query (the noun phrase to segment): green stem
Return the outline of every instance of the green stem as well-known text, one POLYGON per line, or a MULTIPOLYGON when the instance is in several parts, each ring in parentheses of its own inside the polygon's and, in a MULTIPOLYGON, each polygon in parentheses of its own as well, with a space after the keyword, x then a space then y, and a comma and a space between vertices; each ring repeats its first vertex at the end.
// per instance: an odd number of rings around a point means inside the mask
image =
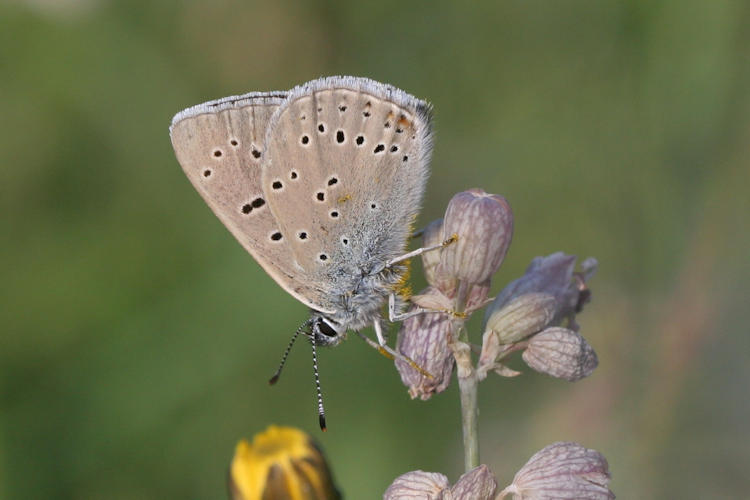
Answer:
POLYGON ((478 378, 471 359, 471 346, 468 342, 468 335, 462 321, 456 321, 453 330, 455 334, 455 340, 451 345, 456 362, 461 404, 463 442, 464 446, 464 457, 465 471, 467 472, 479 465, 478 415, 477 395, 478 391, 478 378))
POLYGON ((461 405, 465 471, 467 472, 479 465, 478 417, 477 405, 478 383, 477 378, 472 369, 472 374, 467 377, 458 377, 461 405))

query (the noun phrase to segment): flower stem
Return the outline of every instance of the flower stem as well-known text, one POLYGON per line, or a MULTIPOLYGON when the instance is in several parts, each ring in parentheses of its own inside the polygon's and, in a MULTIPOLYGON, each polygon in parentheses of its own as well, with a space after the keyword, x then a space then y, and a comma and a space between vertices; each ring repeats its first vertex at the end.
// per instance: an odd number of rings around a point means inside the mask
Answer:
POLYGON ((458 377, 461 405, 465 471, 468 472, 479 465, 478 417, 477 404, 478 381, 472 369, 472 374, 468 377, 458 377))
POLYGON ((471 360, 471 345, 467 342, 468 338, 463 322, 457 325, 457 338, 451 344, 457 368, 457 375, 460 393, 465 472, 467 472, 479 465, 478 416, 477 400, 478 386, 478 377, 471 360))
MULTIPOLYGON (((478 391, 478 377, 472 362, 471 349, 464 319, 457 317, 453 320, 452 334, 450 344, 456 363, 461 405, 463 442, 464 446, 464 457, 465 473, 479 466, 478 415, 477 395, 478 391)), ((456 299, 455 308, 456 312, 463 312, 469 292, 469 286, 462 282, 459 287, 456 299)))

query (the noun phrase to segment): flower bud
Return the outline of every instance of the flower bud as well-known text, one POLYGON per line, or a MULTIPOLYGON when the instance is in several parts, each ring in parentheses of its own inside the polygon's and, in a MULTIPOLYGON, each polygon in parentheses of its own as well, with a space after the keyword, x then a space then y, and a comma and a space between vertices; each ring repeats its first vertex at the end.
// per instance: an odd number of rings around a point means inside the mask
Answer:
POLYGON ((289 427, 269 426, 265 431, 254 436, 252 445, 243 439, 237 444, 229 475, 229 488, 233 500, 340 500, 341 496, 334 484, 331 473, 322 452, 309 436, 297 429, 289 427))
POLYGON ((394 481, 388 488, 384 494, 383 500, 412 500, 416 499, 433 500, 441 500, 444 498, 443 493, 449 486, 448 480, 446 476, 439 473, 425 472, 420 470, 409 472, 398 477, 394 481))
POLYGON ((591 374, 598 365, 598 359, 593 349, 580 334, 572 330, 559 327, 551 327, 531 337, 527 349, 523 352, 522 357, 529 367, 539 372, 558 378, 564 379, 572 382, 577 381, 591 374))
POLYGON ((454 486, 451 487, 450 491, 454 500, 476 500, 493 499, 497 488, 497 483, 490 469, 485 465, 480 465, 461 476, 454 486))
POLYGON ((412 360, 420 368, 433 377, 428 376, 400 358, 395 362, 403 383, 409 388, 409 393, 412 398, 420 397, 423 401, 429 399, 433 394, 444 391, 449 386, 454 364, 454 360, 452 352, 448 344, 451 325, 451 317, 444 313, 423 313, 407 319, 401 325, 396 346, 397 351, 412 360))
POLYGON ((477 366, 477 372, 480 380, 485 378, 490 371, 495 371, 504 376, 514 376, 519 373, 497 363, 498 359, 507 349, 508 344, 513 344, 545 328, 553 318, 556 308, 556 301, 554 296, 543 293, 530 293, 514 297, 502 307, 498 307, 497 299, 488 309, 486 315, 487 317, 481 352, 477 366))
POLYGON ((506 286, 498 295, 495 302, 502 305, 522 294, 536 292, 553 295, 559 302, 565 295, 571 286, 576 257, 572 255, 567 255, 562 252, 558 252, 547 256, 534 258, 522 277, 515 280, 506 286))
POLYGON ((496 299, 491 306, 487 309, 485 331, 493 331, 501 344, 510 344, 518 341, 545 328, 553 318, 556 310, 556 300, 554 296, 546 293, 528 293, 515 297, 500 307, 496 299))
MULTIPOLYGON (((445 295, 449 297, 453 297, 456 286, 456 281, 453 277, 438 272, 438 267, 443 249, 421 253, 422 258, 424 273, 428 283, 432 286, 438 289, 445 295)), ((443 219, 439 219, 432 222, 426 226, 423 233, 422 242, 423 247, 431 247, 439 245, 444 242, 446 238, 443 233, 443 219)))
POLYGON ((597 266, 596 259, 588 258, 582 263, 583 273, 574 273, 576 257, 559 252, 547 256, 534 258, 523 276, 507 285, 496 298, 492 307, 501 307, 514 298, 527 293, 536 292, 550 294, 556 298, 556 311, 550 324, 560 324, 564 319, 568 320, 567 326, 574 331, 578 329, 575 319, 576 312, 580 312, 584 304, 590 297, 590 291, 586 286, 586 281, 593 276, 597 266))
POLYGON ((437 272, 471 284, 487 282, 498 269, 504 258, 511 241, 513 229, 513 219, 510 207, 503 196, 489 194, 480 189, 473 189, 454 195, 448 205, 443 224, 443 235, 447 238, 455 234, 459 239, 442 250, 440 263, 437 272))
POLYGON ((563 500, 607 500, 616 498, 608 487, 610 476, 606 459, 599 452, 571 442, 559 442, 548 446, 533 455, 515 476, 512 483, 498 495, 499 500, 511 493, 514 500, 544 500, 552 498, 563 500))
POLYGON ((383 500, 493 500, 497 486, 494 476, 486 465, 480 465, 460 477, 456 484, 450 487, 447 478, 443 474, 420 471, 409 472, 398 477, 389 487, 383 496, 383 500))

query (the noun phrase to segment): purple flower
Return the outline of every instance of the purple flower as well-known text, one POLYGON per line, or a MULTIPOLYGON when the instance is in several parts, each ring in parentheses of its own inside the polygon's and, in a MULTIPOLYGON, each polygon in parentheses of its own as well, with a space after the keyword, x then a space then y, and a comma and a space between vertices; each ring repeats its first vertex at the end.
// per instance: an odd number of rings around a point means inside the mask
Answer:
POLYGON ((536 371, 573 382, 577 381, 590 375, 598 365, 598 359, 594 350, 578 332, 560 327, 551 327, 532 337, 529 341, 528 346, 522 355, 523 360, 536 371))
POLYGON ((552 498, 562 500, 607 500, 616 498, 608 487, 610 476, 606 459, 598 452, 571 442, 558 442, 546 447, 532 456, 514 477, 513 482, 498 495, 498 499, 502 499, 511 493, 514 500, 544 500, 552 498))
POLYGON ((383 500, 493 500, 497 488, 497 484, 492 473, 486 465, 480 465, 461 476, 457 482, 451 487, 448 482, 447 477, 442 474, 419 471, 410 472, 396 478, 383 495, 383 500))
POLYGON ((486 283, 499 268, 506 254, 512 238, 513 220, 511 209, 505 198, 499 195, 489 194, 480 189, 472 189, 455 195, 449 202, 443 222, 443 235, 448 238, 455 234, 459 239, 441 251, 440 262, 436 272, 470 284, 486 283))
POLYGON ((576 257, 572 255, 567 255, 562 252, 558 252, 548 256, 534 258, 522 277, 512 282, 501 291, 488 309, 487 315, 500 308, 518 296, 529 293, 544 293, 554 296, 556 301, 556 312, 549 324, 558 324, 566 318, 571 329, 578 330, 574 320, 575 314, 581 311, 583 306, 590 298, 590 292, 586 285, 587 280, 591 278, 596 271, 597 263, 595 259, 589 258, 582 263, 582 272, 574 273, 576 257))
POLYGON ((585 282, 594 274, 597 264, 595 259, 589 258, 582 263, 582 272, 574 272, 576 257, 559 252, 548 256, 535 258, 522 277, 510 283, 495 299, 486 311, 483 344, 478 366, 479 377, 484 379, 489 371, 495 371, 508 377, 518 374, 501 364, 502 359, 515 350, 524 349, 523 359, 534 370, 565 380, 576 381, 591 374, 598 364, 596 355, 592 348, 578 332, 579 328, 574 317, 591 297, 585 282), (564 322, 567 328, 552 327, 564 322))
MULTIPOLYGON (((452 352, 448 344, 451 325, 451 317, 444 313, 433 313, 429 312, 411 317, 405 320, 400 329, 396 347, 397 351, 410 359, 425 372, 431 375, 431 378, 408 363, 400 359, 396 359, 396 366, 400 374, 402 381, 409 389, 409 393, 412 398, 419 397, 423 400, 427 400, 435 393, 442 392, 448 387, 455 363, 452 352)), ((429 292, 424 296, 430 296, 429 292)))

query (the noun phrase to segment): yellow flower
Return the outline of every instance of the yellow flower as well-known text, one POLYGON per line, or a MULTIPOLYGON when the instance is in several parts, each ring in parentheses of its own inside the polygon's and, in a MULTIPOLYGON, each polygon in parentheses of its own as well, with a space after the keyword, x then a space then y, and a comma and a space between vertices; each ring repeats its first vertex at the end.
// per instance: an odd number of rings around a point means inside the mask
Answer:
POLYGON ((255 435, 251 444, 243 439, 237 444, 229 475, 229 487, 233 500, 339 500, 341 497, 334 484, 333 479, 321 450, 308 435, 297 429, 289 427, 269 426, 265 431, 255 435))

